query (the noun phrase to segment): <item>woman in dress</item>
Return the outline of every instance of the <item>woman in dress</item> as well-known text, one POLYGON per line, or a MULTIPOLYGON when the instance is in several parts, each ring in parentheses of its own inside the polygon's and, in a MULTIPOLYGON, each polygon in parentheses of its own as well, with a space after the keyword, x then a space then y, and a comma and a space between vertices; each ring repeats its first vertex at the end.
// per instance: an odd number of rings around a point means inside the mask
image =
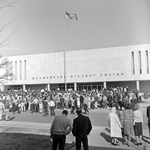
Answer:
POLYGON ((116 113, 116 107, 112 107, 111 111, 108 115, 107 120, 108 118, 108 122, 110 129, 110 135, 112 139, 112 140, 111 144, 117 146, 119 146, 119 141, 118 143, 117 138, 122 138, 122 132, 121 128, 122 128, 118 115, 116 113))
POLYGON ((128 145, 126 146, 130 146, 131 141, 131 137, 133 134, 133 118, 134 114, 131 108, 130 104, 128 104, 125 106, 125 110, 123 112, 122 118, 123 116, 122 120, 123 118, 123 133, 125 137, 125 143, 123 143, 128 145))
POLYGON ((142 129, 143 119, 143 115, 141 110, 139 110, 139 106, 137 103, 134 107, 134 132, 136 140, 135 145, 142 145, 142 133, 143 135, 142 129))

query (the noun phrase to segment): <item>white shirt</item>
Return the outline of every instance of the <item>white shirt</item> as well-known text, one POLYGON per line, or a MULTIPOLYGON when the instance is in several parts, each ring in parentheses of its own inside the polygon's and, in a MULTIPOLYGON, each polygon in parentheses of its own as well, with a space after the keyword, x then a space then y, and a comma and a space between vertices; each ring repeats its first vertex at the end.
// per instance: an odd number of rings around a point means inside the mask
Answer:
POLYGON ((53 101, 49 101, 51 102, 48 102, 49 107, 51 107, 55 106, 55 102, 53 101))
POLYGON ((137 122, 142 122, 143 124, 143 115, 141 110, 135 110, 134 113, 134 123, 137 122))

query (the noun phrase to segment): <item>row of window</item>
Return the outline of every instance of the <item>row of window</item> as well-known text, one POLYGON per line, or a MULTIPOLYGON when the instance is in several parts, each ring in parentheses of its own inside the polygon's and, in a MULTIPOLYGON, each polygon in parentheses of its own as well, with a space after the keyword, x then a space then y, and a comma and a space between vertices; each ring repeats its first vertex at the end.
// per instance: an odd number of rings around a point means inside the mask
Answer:
MULTIPOLYGON (((132 59, 131 64, 132 62, 132 74, 136 74, 137 73, 142 74, 143 72, 142 64, 143 60, 142 62, 143 57, 142 56, 141 51, 138 51, 138 70, 135 69, 135 54, 132 50, 131 55, 132 59)), ((145 59, 144 57, 146 64, 146 73, 149 74, 149 54, 147 49, 145 52, 145 59)))
MULTIPOLYGON (((45 77, 32 77, 32 79, 48 79, 51 78, 49 79, 56 78, 63 78, 63 76, 53 76, 47 77, 49 76, 45 77)), ((114 76, 117 75, 115 76, 125 75, 122 73, 115 73, 109 74, 111 73, 107 74, 100 74, 101 78, 103 76, 114 76)), ((94 74, 90 75, 71 75, 71 78, 78 77, 91 77, 96 75, 94 74)), ((64 75, 64 77, 65 77, 65 76, 64 75)))
MULTIPOLYGON (((23 79, 22 75, 23 77, 22 72, 24 68, 24 78, 26 81, 26 73, 27 75, 26 70, 26 60, 22 61, 20 59, 20 62, 16 61, 15 62, 15 78, 17 81, 18 77, 18 67, 17 67, 19 64, 19 69, 20 73, 19 71, 20 75, 19 79, 22 80, 23 79), (23 64, 24 62, 24 66, 23 64)), ((11 63, 12 63, 12 62, 11 61, 11 63)))

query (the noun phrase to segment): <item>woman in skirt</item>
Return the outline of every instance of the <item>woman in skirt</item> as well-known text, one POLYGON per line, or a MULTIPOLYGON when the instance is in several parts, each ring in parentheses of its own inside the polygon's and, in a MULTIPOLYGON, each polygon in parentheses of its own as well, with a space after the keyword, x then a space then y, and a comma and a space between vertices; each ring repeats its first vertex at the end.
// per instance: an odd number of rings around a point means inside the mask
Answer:
POLYGON ((126 144, 128 146, 130 146, 131 142, 131 138, 133 134, 133 120, 134 114, 131 108, 130 104, 127 104, 125 107, 125 111, 124 109, 122 117, 123 121, 123 134, 125 138, 125 142, 123 143, 126 144))
POLYGON ((137 103, 134 107, 134 132, 136 140, 135 145, 142 145, 142 133, 143 135, 142 129, 143 119, 143 115, 141 110, 139 110, 139 106, 137 103))

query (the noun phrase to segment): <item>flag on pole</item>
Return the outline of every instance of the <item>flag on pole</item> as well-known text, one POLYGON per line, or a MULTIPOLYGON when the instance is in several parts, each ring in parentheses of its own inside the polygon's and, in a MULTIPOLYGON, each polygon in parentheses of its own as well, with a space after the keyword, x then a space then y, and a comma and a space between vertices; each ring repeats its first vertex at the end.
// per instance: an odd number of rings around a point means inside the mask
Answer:
POLYGON ((70 19, 68 20, 73 19, 78 20, 78 18, 76 14, 65 12, 65 19, 70 19))

